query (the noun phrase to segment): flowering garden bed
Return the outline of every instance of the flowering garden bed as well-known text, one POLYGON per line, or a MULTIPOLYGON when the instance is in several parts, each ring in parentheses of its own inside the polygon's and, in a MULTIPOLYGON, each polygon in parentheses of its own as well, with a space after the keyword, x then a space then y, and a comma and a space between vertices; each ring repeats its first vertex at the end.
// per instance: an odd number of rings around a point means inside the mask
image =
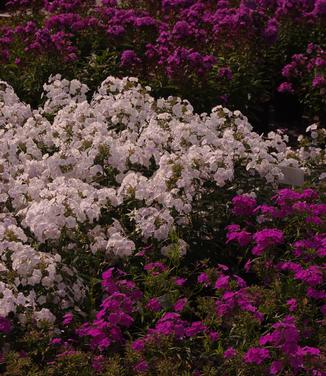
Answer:
POLYGON ((268 123, 292 124, 303 131, 302 124, 312 121, 326 122, 325 100, 326 80, 325 76, 326 62, 326 5, 325 0, 146 0, 129 1, 105 0, 100 1, 88 0, 6 0, 6 10, 13 16, 9 19, 0 19, 0 75, 3 80, 9 81, 23 100, 38 106, 43 84, 51 74, 61 73, 68 79, 79 78, 94 91, 107 76, 138 76, 143 84, 152 86, 154 97, 176 95, 189 100, 198 112, 207 111, 219 104, 224 105, 233 110, 240 110, 248 116, 250 122, 264 130, 268 130, 268 123))
POLYGON ((174 376, 325 375, 326 363, 325 301, 326 207, 326 131, 323 127, 323 25, 325 13, 324 1, 206 1, 178 0, 125 2, 104 0, 97 8, 92 1, 12 1, 6 3, 16 11, 2 23, 0 80, 0 374, 7 376, 87 376, 91 375, 114 376, 145 375, 174 376), (252 79, 263 66, 253 66, 254 47, 259 41, 261 49, 268 42, 270 56, 263 56, 270 72, 282 65, 285 79, 278 90, 304 99, 306 115, 317 118, 294 143, 282 129, 260 135, 247 118, 259 104, 262 87, 252 79), (228 109, 215 97, 226 93, 230 94, 228 109), (296 188, 286 184, 300 180, 290 174, 304 175, 304 183, 296 188), (214 50, 217 38, 231 42, 214 50), (245 50, 249 53, 247 62, 236 60, 245 50), (246 80, 244 70, 253 69, 246 80), (294 54, 303 45, 302 55, 294 54), (207 112, 199 112, 204 103, 207 112), (294 36, 303 38, 296 44, 294 36))
POLYGON ((294 149, 286 145, 286 135, 271 133, 265 138, 255 133, 245 117, 239 112, 217 107, 209 114, 196 115, 189 102, 172 97, 156 100, 133 78, 118 79, 108 77, 88 102, 86 98, 88 87, 76 80, 69 81, 55 75, 45 86, 45 105, 34 110, 20 100, 8 84, 0 82, 1 126, 0 150, 1 172, 1 258, 0 303, 2 354, 2 370, 5 375, 22 374, 27 370, 33 375, 88 374, 157 374, 162 375, 185 374, 308 374, 320 375, 326 361, 322 353, 325 334, 321 329, 325 312, 323 282, 325 247, 325 222, 326 206, 323 202, 322 181, 326 153, 317 145, 325 142, 326 132, 314 126, 310 128, 312 139, 301 138, 302 147, 294 149), (312 188, 296 191, 278 188, 283 165, 303 169, 312 188))

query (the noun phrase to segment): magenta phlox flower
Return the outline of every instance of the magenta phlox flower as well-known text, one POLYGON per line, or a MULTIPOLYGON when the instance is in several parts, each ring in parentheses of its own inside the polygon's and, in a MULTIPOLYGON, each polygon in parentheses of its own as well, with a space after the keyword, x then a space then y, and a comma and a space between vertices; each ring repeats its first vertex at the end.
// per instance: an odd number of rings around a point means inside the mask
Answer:
POLYGON ((66 313, 63 318, 63 325, 67 326, 70 325, 73 320, 74 316, 73 317, 73 313, 69 312, 70 313, 66 313))
POLYGON ((256 213, 260 213, 266 216, 270 217, 275 218, 279 217, 279 209, 273 206, 267 205, 263 204, 265 205, 258 205, 254 211, 255 215, 256 213))
POLYGON ((63 343, 61 342, 63 342, 61 338, 54 337, 56 338, 52 338, 50 341, 50 344, 55 345, 59 345, 63 343))
POLYGON ((125 311, 130 312, 132 311, 133 303, 132 301, 126 294, 118 292, 114 292, 113 294, 104 299, 101 305, 102 308, 108 311, 115 311, 119 309, 121 309, 125 311))
POLYGON ((126 313, 121 311, 122 312, 114 312, 110 314, 109 315, 107 319, 108 323, 112 324, 113 325, 118 325, 124 327, 129 327, 133 324, 134 320, 131 316, 126 313))
POLYGON ((133 342, 131 346, 131 348, 135 351, 139 352, 143 350, 145 346, 145 343, 143 339, 138 339, 134 341, 133 342))
POLYGON ((320 234, 309 239, 305 239, 296 241, 293 245, 293 253, 296 258, 301 258, 305 261, 310 261, 318 257, 326 257, 326 235, 320 234))
POLYGON ((316 0, 315 2, 315 6, 313 12, 314 15, 317 16, 326 16, 326 0, 316 0))
POLYGON ((261 322, 263 319, 263 314, 255 307, 254 302, 255 299, 251 295, 245 288, 241 288, 240 290, 236 291, 227 291, 223 294, 221 298, 217 300, 215 304, 217 316, 222 317, 226 315, 230 315, 237 310, 250 312, 256 318, 261 322))
POLYGON ((180 277, 176 277, 175 282, 176 285, 181 287, 182 286, 186 283, 187 280, 184 278, 180 277))
POLYGON ((314 299, 321 300, 326 299, 326 293, 323 289, 323 291, 317 290, 311 287, 308 287, 307 292, 307 296, 314 299))
POLYGON ((290 312, 295 312, 297 309, 297 300, 293 298, 291 299, 289 299, 286 303, 290 312))
POLYGON ((303 347, 299 347, 297 353, 301 354, 299 355, 308 356, 306 355, 313 356, 319 356, 320 354, 320 349, 313 347, 305 346, 303 347))
POLYGON ((270 357, 269 351, 267 349, 261 348, 251 348, 245 353, 244 358, 245 363, 254 364, 260 365, 261 364, 270 357))
POLYGON ((270 367, 270 374, 272 375, 276 375, 280 373, 283 368, 283 362, 279 360, 275 360, 277 361, 273 361, 270 367))
POLYGON ((212 342, 216 342, 220 337, 219 333, 215 331, 210 331, 209 333, 209 337, 212 342))
POLYGON ((10 320, 4 317, 0 316, 0 333, 9 334, 11 331, 13 327, 12 328, 12 324, 10 320))
POLYGON ((317 74, 313 79, 312 83, 312 87, 315 88, 320 88, 326 86, 326 80, 324 76, 319 74, 317 74))
POLYGON ((305 213, 309 211, 310 210, 310 206, 307 202, 303 201, 298 201, 293 204, 292 208, 299 213, 305 213))
POLYGON ((162 307, 158 299, 158 298, 153 297, 155 298, 152 298, 147 302, 146 307, 147 308, 151 311, 154 312, 159 312, 162 308, 162 307))
POLYGON ((200 321, 195 321, 197 322, 192 322, 190 326, 189 327, 185 329, 185 332, 186 336, 191 337, 197 336, 198 334, 202 333, 207 329, 205 325, 200 321))
POLYGON ((263 346, 267 344, 271 344, 275 347, 280 349, 284 354, 290 355, 296 353, 298 346, 299 336, 299 332, 295 324, 295 319, 291 316, 286 316, 282 321, 277 323, 272 326, 274 330, 270 333, 261 337, 259 341, 259 345, 263 346))
POLYGON ((277 92, 284 93, 294 93, 294 89, 292 83, 286 82, 284 82, 280 84, 277 90, 279 91, 277 92))
POLYGON ((159 274, 165 271, 166 271, 167 268, 163 263, 159 262, 152 262, 150 263, 149 263, 144 266, 144 270, 148 271, 149 272, 154 276, 159 274))
POLYGON ((206 286, 207 286, 211 283, 210 282, 208 275, 204 272, 200 273, 200 274, 197 279, 198 283, 203 284, 206 286))
POLYGON ((274 228, 267 228, 269 229, 264 229, 260 231, 257 231, 253 236, 253 238, 256 243, 255 247, 252 249, 252 253, 257 256, 261 255, 264 251, 271 247, 282 244, 284 241, 284 235, 282 231, 278 229, 274 228))
POLYGON ((324 221, 320 218, 318 216, 310 215, 308 216, 307 216, 305 220, 307 224, 308 223, 311 223, 318 226, 323 225, 324 221))
POLYGON ((135 372, 140 373, 145 373, 149 370, 149 366, 146 360, 142 360, 136 364, 133 368, 135 372))
POLYGON ((220 68, 218 72, 218 76, 222 78, 226 78, 227 80, 231 80, 233 75, 232 74, 232 70, 228 67, 224 67, 220 68))
POLYGON ((248 273, 250 271, 252 264, 252 260, 249 259, 245 264, 244 266, 244 270, 248 273))
POLYGON ((281 206, 290 205, 295 201, 300 200, 301 196, 300 193, 295 191, 291 189, 286 188, 278 191, 277 195, 273 197, 277 204, 281 206))
POLYGON ((271 18, 267 23, 263 35, 264 33, 264 36, 268 42, 273 43, 275 42, 278 36, 279 24, 279 23, 276 18, 271 18))
POLYGON ((177 312, 181 312, 183 311, 185 306, 187 305, 188 301, 188 299, 186 298, 182 298, 178 299, 174 305, 174 310, 177 312))
POLYGON ((232 200, 232 212, 237 216, 249 216, 253 215, 257 205, 256 199, 252 197, 245 195, 237 195, 239 196, 235 196, 232 200))
POLYGON ((225 359, 230 359, 234 357, 234 355, 235 357, 237 353, 236 351, 233 347, 229 347, 224 353, 223 355, 225 359))
POLYGON ((222 276, 219 276, 215 283, 215 286, 213 286, 217 289, 224 289, 228 288, 229 284, 230 277, 225 275, 220 275, 222 276))
POLYGON ((177 338, 181 338, 185 336, 185 330, 187 326, 187 325, 186 321, 181 320, 179 314, 174 312, 166 312, 162 317, 156 324, 154 329, 149 329, 149 334, 155 334, 167 336, 172 335, 176 337, 177 338))
POLYGON ((300 280, 304 282, 310 286, 313 287, 323 283, 323 273, 321 268, 317 266, 313 265, 305 269, 300 270, 295 273, 294 278, 300 280))
POLYGON ((121 57, 121 65, 126 67, 136 65, 140 63, 141 61, 140 59, 135 52, 136 51, 130 50, 126 50, 122 52, 121 57))
POLYGON ((248 245, 252 240, 252 235, 250 232, 243 230, 242 231, 232 232, 228 232, 227 235, 227 239, 226 243, 232 242, 237 242, 240 247, 244 247, 248 245))
POLYGON ((227 226, 226 225, 226 230, 229 232, 235 232, 240 231, 241 228, 240 227, 238 224, 231 224, 227 226))
POLYGON ((102 274, 102 286, 107 295, 103 299, 99 310, 96 314, 96 319, 90 323, 85 323, 76 330, 76 334, 82 337, 86 336, 90 337, 90 345, 92 349, 97 349, 100 351, 104 351, 114 343, 122 343, 124 340, 122 330, 124 328, 129 328, 134 322, 134 318, 130 315, 134 312, 136 303, 142 298, 142 294, 134 282, 118 278, 125 277, 125 273, 116 268, 110 268, 102 274))
POLYGON ((285 271, 298 272, 302 270, 302 266, 299 264, 291 261, 287 261, 285 262, 281 262, 276 265, 277 269, 281 271, 285 271))
POLYGON ((93 357, 92 362, 92 367, 95 371, 99 373, 103 372, 104 368, 105 361, 105 357, 102 355, 97 355, 93 357))
POLYGON ((313 215, 318 216, 326 216, 326 204, 322 204, 323 203, 319 204, 311 204, 310 206, 311 212, 312 210, 313 215))

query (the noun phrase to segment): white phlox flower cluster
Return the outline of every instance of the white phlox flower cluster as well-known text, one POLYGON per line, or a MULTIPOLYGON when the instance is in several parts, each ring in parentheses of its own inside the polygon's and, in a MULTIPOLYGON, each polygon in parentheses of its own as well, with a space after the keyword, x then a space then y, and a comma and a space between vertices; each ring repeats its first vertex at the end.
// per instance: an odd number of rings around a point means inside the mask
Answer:
POLYGON ((238 111, 232 112, 220 106, 213 109, 211 114, 195 114, 190 103, 177 98, 153 99, 148 88, 143 88, 135 78, 107 78, 89 102, 86 97, 88 88, 77 80, 67 81, 58 75, 50 78, 49 83, 44 85, 46 101, 44 106, 34 111, 20 101, 10 86, 0 82, 0 314, 6 316, 12 313, 23 315, 33 311, 36 318, 45 317, 52 322, 55 309, 64 309, 81 301, 86 292, 83 281, 79 278, 76 261, 81 253, 92 255, 99 252, 109 258, 130 256, 140 245, 153 244, 166 255, 175 248, 169 234, 178 232, 180 253, 184 255, 188 247, 181 235, 191 231, 191 215, 194 202, 197 206, 213 189, 217 192, 258 177, 274 187, 282 177, 281 166, 304 168, 296 151, 287 146, 286 136, 271 132, 267 138, 254 132, 247 119, 238 111))
POLYGON ((5 82, 0 80, 0 131, 5 127, 7 128, 21 126, 24 121, 31 115, 31 107, 19 101, 18 97, 15 93, 11 86, 10 86, 5 82))
POLYGON ((86 289, 79 278, 75 269, 64 264, 60 255, 52 253, 38 251, 27 243, 29 239, 25 234, 23 229, 18 225, 15 219, 8 214, 1 214, 0 231, 0 316, 6 316, 17 313, 21 322, 26 321, 26 315, 31 314, 34 316, 38 311, 56 305, 63 310, 72 307, 82 301, 86 293, 86 289))

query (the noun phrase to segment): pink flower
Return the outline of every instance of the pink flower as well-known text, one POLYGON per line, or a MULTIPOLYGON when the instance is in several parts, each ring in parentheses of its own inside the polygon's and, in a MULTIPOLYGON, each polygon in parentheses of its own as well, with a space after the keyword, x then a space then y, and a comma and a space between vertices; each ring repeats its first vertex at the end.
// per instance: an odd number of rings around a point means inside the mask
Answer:
POLYGON ((246 363, 253 364, 257 364, 257 365, 261 364, 267 359, 270 357, 269 351, 267 349, 261 348, 250 348, 246 353, 244 356, 244 360, 246 363))
POLYGON ((53 338, 50 340, 50 344, 55 345, 61 344, 62 343, 62 339, 60 338, 53 338))
POLYGON ((229 359, 234 357, 234 355, 235 357, 237 353, 236 351, 233 347, 229 347, 224 353, 224 355, 223 355, 225 359, 229 359))
POLYGON ((244 266, 244 270, 248 273, 249 272, 251 268, 252 260, 248 260, 244 266))
POLYGON ((235 196, 232 200, 232 204, 233 206, 232 211, 235 215, 240 216, 251 216, 254 212, 255 209, 257 205, 257 203, 255 199, 249 196, 245 195, 237 195, 239 196, 235 196))
POLYGON ((175 280, 175 284, 178 286, 183 286, 185 284, 186 280, 185 278, 177 277, 175 280))
POLYGON ((151 298, 146 305, 146 308, 153 312, 159 312, 162 308, 160 303, 158 299, 154 297, 155 298, 151 298))
POLYGON ((232 70, 228 67, 223 67, 219 69, 218 76, 222 78, 226 78, 227 80, 231 80, 232 78, 232 70))
POLYGON ((326 78, 325 80, 324 76, 318 75, 316 75, 313 80, 312 84, 313 88, 319 88, 323 86, 325 86, 326 82, 326 78))
POLYGON ((203 272, 202 272, 198 277, 197 279, 198 283, 205 284, 206 286, 210 284, 210 282, 207 274, 203 272))
POLYGON ((252 234, 248 232, 243 230, 244 231, 232 232, 227 233, 227 239, 226 243, 228 243, 232 241, 237 242, 240 247, 244 247, 248 245, 251 242, 252 238, 252 234))
POLYGON ((270 374, 272 375, 276 375, 281 371, 283 367, 283 363, 280 361, 273 361, 270 368, 270 374))
POLYGON ((292 312, 296 311, 297 307, 297 300, 295 299, 289 299, 287 302, 288 308, 289 306, 289 311, 292 312))
POLYGON ((317 299, 319 300, 326 299, 326 292, 324 290, 322 291, 317 290, 313 288, 309 287, 307 290, 307 296, 310 298, 317 299))
POLYGON ((184 308, 188 301, 188 299, 186 298, 181 298, 177 300, 174 306, 174 310, 177 312, 179 312, 183 311, 184 308))
POLYGON ((297 351, 298 356, 299 355, 306 356, 319 356, 320 354, 320 350, 318 348, 306 346, 304 347, 299 347, 297 351))
POLYGON ((132 343, 131 348, 135 351, 139 352, 143 350, 145 346, 144 340, 142 339, 138 339, 136 340, 132 343))
POLYGON ((10 321, 7 318, 0 316, 0 333, 9 334, 12 329, 12 325, 10 321))
POLYGON ((195 321, 197 322, 193 322, 190 327, 186 328, 185 334, 190 337, 196 336, 198 334, 206 330, 206 326, 200 321, 195 321))
POLYGON ((294 276, 297 279, 301 280, 310 286, 315 286, 323 283, 323 274, 321 270, 318 266, 312 265, 314 266, 310 266, 306 269, 302 269, 296 272, 294 276))
POLYGON ((145 373, 149 370, 149 366, 146 360, 142 360, 133 367, 134 371, 137 372, 141 373, 145 373))
POLYGON ((219 338, 219 333, 215 331, 211 331, 209 334, 209 337, 212 342, 216 342, 219 338))
POLYGON ((102 355, 97 355, 99 356, 94 356, 94 358, 92 360, 92 367, 95 371, 99 373, 103 371, 104 367, 105 357, 102 355))
POLYGON ((269 228, 256 232, 253 236, 253 238, 256 243, 256 246, 252 249, 252 253, 257 256, 262 254, 266 249, 273 246, 282 244, 284 241, 284 235, 282 231, 275 228, 269 228))
POLYGON ((137 55, 133 50, 124 50, 121 56, 121 65, 124 66, 131 66, 137 64, 139 64, 141 61, 137 55))
POLYGON ((222 275, 217 279, 214 287, 217 289, 224 289, 228 287, 229 285, 229 280, 230 278, 231 277, 222 275))
POLYGON ((163 263, 159 262, 151 262, 153 263, 149 263, 144 266, 144 270, 148 271, 149 272, 154 276, 159 274, 165 271, 167 268, 163 263))
POLYGON ((294 93, 294 89, 291 83, 286 82, 282 82, 284 83, 280 84, 277 90, 281 93, 294 93))
POLYGON ((68 325, 73 321, 73 317, 74 317, 72 313, 68 312, 70 313, 66 313, 63 318, 63 325, 67 326, 68 325))

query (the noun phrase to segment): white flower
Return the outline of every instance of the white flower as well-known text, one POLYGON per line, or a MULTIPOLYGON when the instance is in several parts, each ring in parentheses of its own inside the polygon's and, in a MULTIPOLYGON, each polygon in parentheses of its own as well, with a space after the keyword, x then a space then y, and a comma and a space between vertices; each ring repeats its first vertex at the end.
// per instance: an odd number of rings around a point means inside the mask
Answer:
POLYGON ((38 325, 39 325, 44 321, 52 324, 55 322, 56 318, 50 310, 46 308, 43 308, 39 311, 35 311, 34 313, 34 317, 37 321, 38 325))
POLYGON ((177 244, 172 244, 162 247, 161 252, 162 255, 167 256, 171 255, 172 253, 177 251, 180 256, 182 256, 186 255, 188 247, 190 246, 184 241, 185 240, 179 239, 177 244))
POLYGON ((116 256, 123 257, 130 256, 133 252, 135 250, 135 246, 134 242, 121 235, 120 233, 116 232, 116 233, 112 234, 109 239, 106 247, 107 251, 111 252, 116 256))

